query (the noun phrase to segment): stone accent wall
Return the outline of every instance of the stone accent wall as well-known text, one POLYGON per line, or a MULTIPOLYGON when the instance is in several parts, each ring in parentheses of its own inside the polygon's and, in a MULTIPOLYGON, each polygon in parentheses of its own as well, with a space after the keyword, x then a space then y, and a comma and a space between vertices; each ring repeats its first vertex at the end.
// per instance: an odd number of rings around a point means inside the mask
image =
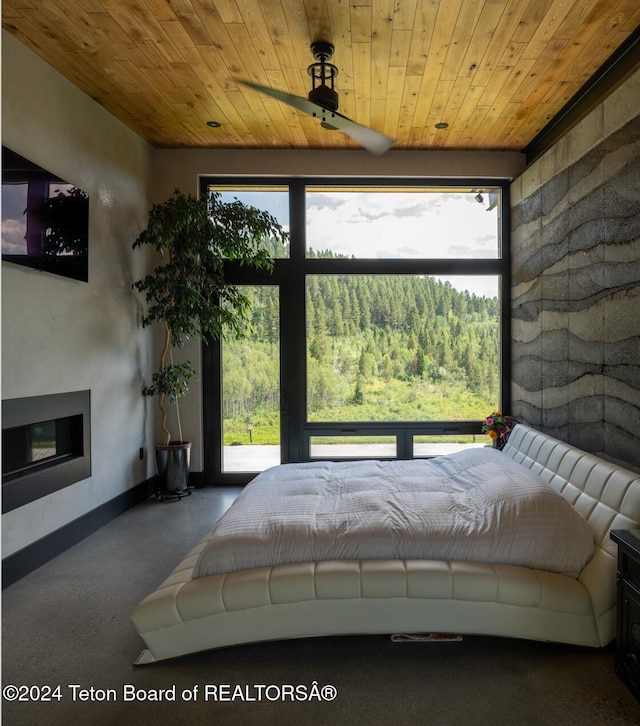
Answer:
POLYGON ((640 471, 640 116, 636 116, 568 162, 567 152, 572 140, 562 150, 564 164, 548 160, 538 165, 535 183, 520 180, 513 195, 512 222, 512 414, 518 419, 574 445, 640 471))

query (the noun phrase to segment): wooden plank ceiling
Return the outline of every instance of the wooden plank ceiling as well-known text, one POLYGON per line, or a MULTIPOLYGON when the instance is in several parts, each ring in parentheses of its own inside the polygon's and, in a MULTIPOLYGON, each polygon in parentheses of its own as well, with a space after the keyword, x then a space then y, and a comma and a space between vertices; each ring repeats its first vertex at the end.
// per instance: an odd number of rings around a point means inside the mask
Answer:
POLYGON ((327 39, 335 45, 334 63, 339 67, 337 85, 341 114, 396 138, 394 149, 457 149, 522 150, 575 93, 640 24, 639 0, 2 0, 2 26, 128 126, 157 147, 259 148, 357 148, 342 132, 323 130, 316 120, 236 82, 237 77, 306 97, 311 85, 306 67, 313 61, 309 47, 312 40, 327 39), (220 122, 219 129, 206 126, 209 120, 220 122), (448 129, 435 129, 438 122, 448 123, 448 129))

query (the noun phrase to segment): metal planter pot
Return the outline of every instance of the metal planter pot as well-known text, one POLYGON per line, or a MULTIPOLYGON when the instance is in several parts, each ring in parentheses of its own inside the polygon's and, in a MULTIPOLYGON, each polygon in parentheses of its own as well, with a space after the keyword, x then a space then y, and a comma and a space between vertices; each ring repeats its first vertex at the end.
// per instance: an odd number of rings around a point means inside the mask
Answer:
POLYGON ((172 441, 167 445, 156 444, 156 460, 158 475, 158 486, 156 490, 156 496, 160 501, 171 500, 175 501, 191 494, 195 487, 189 485, 190 452, 191 442, 172 441))

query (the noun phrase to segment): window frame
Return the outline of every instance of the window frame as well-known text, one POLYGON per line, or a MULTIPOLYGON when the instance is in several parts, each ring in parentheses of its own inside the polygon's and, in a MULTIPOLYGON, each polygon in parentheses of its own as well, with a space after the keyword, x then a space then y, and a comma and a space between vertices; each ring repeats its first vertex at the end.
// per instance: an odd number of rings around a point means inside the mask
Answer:
MULTIPOLYGON (((279 290, 280 318, 280 392, 281 457, 283 463, 310 461, 309 446, 310 438, 330 431, 337 435, 341 432, 364 434, 395 433, 397 437, 397 458, 412 458, 413 435, 480 434, 483 421, 310 422, 306 420, 306 338, 305 299, 307 275, 497 275, 499 280, 500 326, 500 410, 509 410, 511 370, 510 219, 509 179, 476 178, 298 177, 200 175, 200 193, 205 194, 209 186, 228 186, 238 190, 246 186, 289 186, 290 257, 274 260, 273 274, 229 264, 224 272, 231 283, 246 285, 276 285, 279 290), (345 187, 413 187, 460 189, 500 188, 501 197, 498 225, 499 249, 497 258, 326 259, 306 258, 305 191, 307 186, 333 186, 345 187)), ((256 473, 222 472, 222 436, 221 343, 215 341, 202 349, 202 380, 204 483, 208 485, 240 485, 248 483, 256 473)))

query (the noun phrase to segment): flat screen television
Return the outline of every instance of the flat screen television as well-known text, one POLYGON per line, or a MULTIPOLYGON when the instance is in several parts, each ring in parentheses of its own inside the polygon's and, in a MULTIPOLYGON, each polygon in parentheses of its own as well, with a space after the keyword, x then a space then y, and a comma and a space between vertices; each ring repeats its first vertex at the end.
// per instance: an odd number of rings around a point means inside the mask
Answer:
POLYGON ((3 146, 2 151, 2 260, 87 282, 88 278, 88 245, 89 199, 85 192, 3 146))

